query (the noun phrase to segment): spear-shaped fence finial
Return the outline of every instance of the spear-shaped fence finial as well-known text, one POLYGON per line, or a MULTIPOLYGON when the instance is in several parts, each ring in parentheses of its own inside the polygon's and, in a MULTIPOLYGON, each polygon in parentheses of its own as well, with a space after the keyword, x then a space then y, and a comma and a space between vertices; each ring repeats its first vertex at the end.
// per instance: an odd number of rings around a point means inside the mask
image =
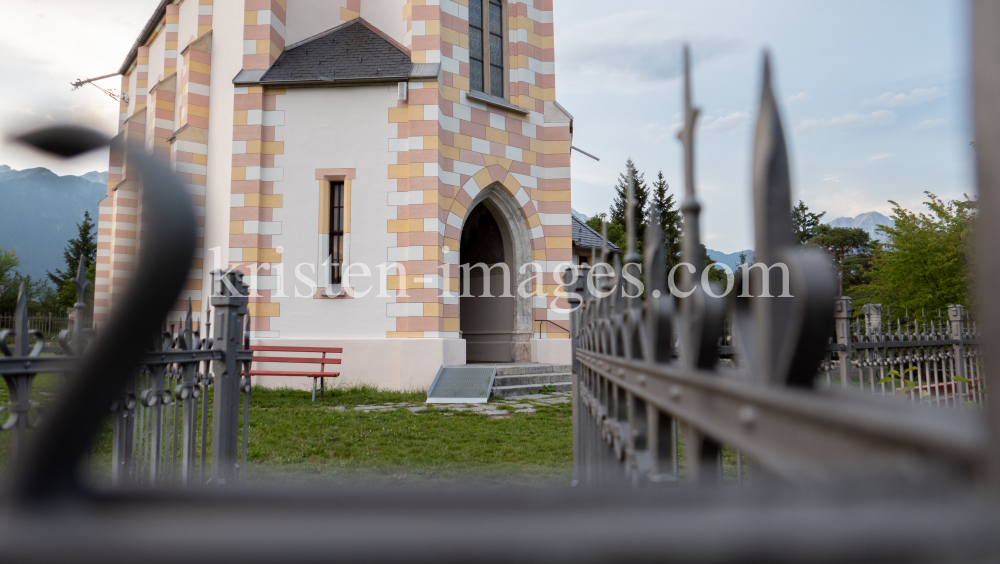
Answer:
POLYGON ((607 221, 602 221, 602 236, 601 259, 601 263, 607 263, 609 256, 608 226, 607 221))
POLYGON ((636 197, 636 189, 635 184, 636 180, 634 167, 630 165, 628 172, 627 199, 626 210, 627 237, 626 254, 623 261, 625 265, 641 262, 641 257, 637 252, 636 211, 637 204, 636 197))
POLYGON ((86 271, 87 265, 85 256, 81 256, 76 277, 71 280, 76 289, 76 302, 74 307, 84 307, 84 297, 86 289, 90 286, 90 282, 86 277, 86 271))
POLYGON ((649 296, 656 297, 666 293, 666 264, 661 232, 659 211, 656 206, 652 206, 648 225, 646 229, 643 249, 645 269, 646 288, 649 296))
POLYGON ((184 326, 182 333, 182 341, 184 346, 187 350, 191 350, 195 349, 193 339, 194 339, 193 324, 193 310, 191 297, 189 297, 187 301, 187 308, 184 326))
POLYGON ((690 273, 686 270, 681 270, 686 280, 698 280, 704 263, 700 238, 700 218, 701 206, 697 199, 694 176, 694 136, 700 109, 692 107, 692 96, 690 58, 690 47, 685 45, 683 53, 684 83, 684 127, 677 135, 683 146, 684 156, 685 196, 681 206, 684 223, 684 233, 682 245, 683 261, 694 266, 696 272, 690 273))
POLYGON ((14 319, 15 342, 13 356, 28 356, 29 352, 29 326, 27 306, 27 297, 24 283, 22 282, 19 287, 14 319))

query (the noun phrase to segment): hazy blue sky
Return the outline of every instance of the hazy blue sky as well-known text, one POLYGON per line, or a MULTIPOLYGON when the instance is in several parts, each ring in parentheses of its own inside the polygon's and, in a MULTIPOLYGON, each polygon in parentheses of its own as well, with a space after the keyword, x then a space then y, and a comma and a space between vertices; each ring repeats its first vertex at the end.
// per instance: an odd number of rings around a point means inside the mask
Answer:
MULTIPOLYGON (((695 101, 703 110, 697 148, 697 180, 704 207, 704 237, 709 247, 728 252, 751 246, 749 167, 752 128, 758 98, 762 48, 771 50, 790 148, 796 197, 834 217, 890 209, 889 199, 918 208, 926 190, 948 197, 972 191, 972 151, 967 116, 966 60, 967 18, 964 1, 883 0, 686 0, 555 0, 558 99, 576 118, 575 145, 602 158, 600 164, 574 154, 574 208, 589 215, 608 208, 617 176, 630 155, 650 180, 661 168, 672 187, 681 186, 680 147, 675 138, 681 105, 679 79, 681 44, 690 42, 694 55, 695 101)), ((27 124, 53 119, 70 119, 114 132, 118 105, 90 86, 70 93, 71 79, 116 71, 157 0, 31 0, 3 3, 0 13, 9 24, 0 36, 0 71, 7 87, 0 91, 0 130, 7 134, 27 124)), ((46 165, 64 175, 107 169, 106 154, 56 163, 1 143, 0 162, 20 169, 46 165)), ((120 81, 112 79, 101 84, 117 89, 120 81)))
POLYGON ((750 195, 750 162, 753 126, 759 96, 762 49, 770 49, 790 149, 795 196, 831 218, 875 211, 890 213, 890 198, 908 207, 919 207, 927 190, 942 196, 958 196, 973 189, 971 138, 967 121, 967 20, 965 3, 942 1, 805 0, 775 1, 556 0, 557 99, 576 117, 574 144, 602 158, 598 164, 576 153, 573 159, 574 208, 588 215, 608 209, 616 179, 630 155, 649 181, 661 168, 672 187, 682 188, 681 148, 676 138, 682 101, 679 76, 682 44, 689 41, 694 54, 694 103, 703 109, 697 144, 696 179, 704 208, 704 240, 710 248, 730 252, 752 246, 750 195))

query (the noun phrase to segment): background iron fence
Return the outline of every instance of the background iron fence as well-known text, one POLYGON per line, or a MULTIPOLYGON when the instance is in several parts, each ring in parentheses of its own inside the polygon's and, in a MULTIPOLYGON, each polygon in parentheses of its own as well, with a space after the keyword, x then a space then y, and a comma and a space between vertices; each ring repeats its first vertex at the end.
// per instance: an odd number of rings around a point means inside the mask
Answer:
MULTIPOLYGON (((208 450, 213 451, 212 478, 223 481, 245 477, 250 386, 249 371, 250 353, 247 309, 248 291, 239 272, 218 273, 218 293, 202 316, 206 323, 196 323, 190 305, 185 320, 165 325, 149 345, 110 407, 113 416, 112 483, 116 485, 190 485, 206 482, 208 450), (227 387, 214 395, 215 412, 213 433, 209 434, 209 392, 213 387, 218 373, 227 387), (239 420, 244 421, 241 446, 238 438, 239 420), (214 312, 216 332, 209 320, 214 312)), ((12 432, 11 464, 19 464, 32 436, 29 432, 42 424, 48 406, 30 398, 37 374, 59 374, 57 389, 49 391, 57 396, 65 391, 94 334, 86 324, 69 323, 50 338, 49 333, 59 328, 58 319, 27 317, 26 296, 21 288, 16 311, 7 328, 0 331, 0 370, 10 393, 9 404, 0 408, 10 414, 0 430, 12 432)), ((82 264, 76 281, 79 296, 88 283, 83 277, 86 264, 82 264)), ((83 303, 76 304, 76 314, 83 310, 83 303)))
POLYGON ((836 305, 836 327, 827 358, 820 365, 821 380, 827 385, 853 389, 868 394, 899 397, 912 401, 940 406, 963 407, 971 405, 986 407, 988 397, 986 380, 983 372, 979 325, 961 305, 954 305, 928 318, 925 311, 913 316, 907 311, 895 317, 880 304, 865 304, 859 317, 853 317, 851 298, 838 298, 836 305))
MULTIPOLYGON (((28 327, 30 331, 39 331, 44 335, 47 343, 52 344, 57 343, 60 332, 67 330, 72 331, 75 321, 70 318, 62 318, 50 316, 38 316, 34 317, 28 317, 28 327)), ((0 330, 5 329, 14 330, 17 318, 13 315, 0 316, 0 330)), ((92 317, 85 317, 82 324, 85 329, 93 329, 93 321, 92 317)))

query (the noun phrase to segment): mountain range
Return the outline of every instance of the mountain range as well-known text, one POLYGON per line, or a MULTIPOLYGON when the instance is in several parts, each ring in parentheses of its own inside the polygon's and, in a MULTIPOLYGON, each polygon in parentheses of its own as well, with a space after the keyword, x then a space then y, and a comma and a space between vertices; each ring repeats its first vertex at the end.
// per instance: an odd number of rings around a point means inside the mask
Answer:
POLYGON ((0 208, 0 249, 15 249, 20 262, 19 272, 41 279, 50 271, 63 267, 63 251, 69 239, 78 236, 77 224, 83 221, 85 211, 89 211, 95 224, 98 220, 98 203, 106 194, 107 172, 90 172, 80 176, 60 176, 45 168, 15 170, 5 165, 0 165, 0 201, 5 202, 0 208))
MULTIPOLYGON (((841 217, 825 222, 833 227, 855 227, 864 229, 871 236, 872 240, 885 240, 885 235, 876 231, 877 227, 881 225, 894 226, 894 220, 878 212, 867 212, 854 217, 841 217)), ((718 263, 725 264, 731 266, 739 264, 741 253, 746 253, 748 262, 753 261, 753 249, 748 249, 731 253, 727 253, 707 248, 708 257, 718 263)), ((571 213, 584 221, 590 218, 574 209, 571 213)))
POLYGON ((840 217, 826 223, 834 227, 844 227, 861 228, 868 232, 872 239, 884 241, 887 237, 883 234, 875 231, 879 225, 894 226, 894 220, 878 212, 867 212, 852 218, 840 217))

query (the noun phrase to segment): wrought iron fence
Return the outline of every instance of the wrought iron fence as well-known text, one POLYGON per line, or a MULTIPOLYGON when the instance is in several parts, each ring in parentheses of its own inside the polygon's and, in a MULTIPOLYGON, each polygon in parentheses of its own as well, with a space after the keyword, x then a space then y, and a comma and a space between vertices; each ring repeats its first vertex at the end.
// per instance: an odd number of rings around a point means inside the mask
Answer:
MULTIPOLYGON (((37 316, 28 318, 28 327, 30 331, 39 331, 44 335, 47 344, 56 344, 60 333, 65 330, 72 332, 76 320, 69 318, 61 318, 50 316, 37 316)), ((0 330, 5 329, 11 330, 15 329, 16 318, 13 314, 6 316, 0 316, 0 330)), ((93 321, 91 317, 85 317, 82 325, 85 329, 89 329, 93 328, 93 321)))
MULTIPOLYGON (((212 337, 211 309, 203 313, 204 324, 196 324, 190 306, 184 321, 166 326, 154 339, 111 407, 113 418, 112 481, 117 485, 192 485, 206 480, 206 458, 212 437, 225 437, 232 446, 223 451, 217 478, 224 480, 245 476, 248 436, 250 381, 248 376, 251 357, 247 314, 248 290, 239 272, 218 273, 218 295, 213 300, 217 331, 212 337), (223 429, 208 435, 209 391, 213 386, 216 373, 224 374, 224 380, 238 385, 217 396, 224 417, 214 419, 223 429), (244 421, 242 445, 237 446, 238 421, 244 421), (241 393, 243 409, 239 410, 241 393), (236 362, 231 367, 226 359, 236 362)), ((46 410, 44 403, 30 400, 37 374, 59 374, 59 392, 66 390, 66 381, 80 360, 94 332, 81 326, 59 331, 58 346, 47 346, 44 330, 28 329, 32 320, 27 316, 26 297, 21 287, 11 329, 0 330, 0 373, 5 379, 10 395, 8 405, 0 407, 0 413, 7 410, 9 417, 0 430, 12 432, 11 464, 18 464, 29 442, 28 431, 42 424, 46 410)), ((75 283, 80 296, 88 283, 82 276, 86 265, 82 263, 75 283)), ((76 303, 77 313, 85 306, 76 303)))
POLYGON ((868 394, 899 397, 912 401, 940 406, 963 407, 971 405, 986 407, 987 401, 987 383, 983 372, 979 327, 962 305, 949 306, 947 313, 939 311, 937 317, 928 319, 925 311, 914 317, 907 311, 895 317, 880 304, 865 304, 859 317, 852 317, 851 298, 839 298, 836 307, 836 327, 827 358, 820 365, 820 378, 825 385, 849 388, 868 394))
POLYGON ((203 323, 196 323, 190 307, 184 320, 156 337, 150 351, 141 361, 141 367, 128 382, 112 408, 114 419, 112 465, 112 479, 116 485, 137 484, 157 485, 170 484, 186 486, 206 481, 208 447, 212 445, 216 451, 223 448, 218 436, 231 447, 216 457, 213 450, 213 464, 227 466, 216 471, 215 479, 245 478, 248 441, 250 382, 249 318, 247 314, 248 291, 239 273, 215 274, 227 277, 239 295, 233 300, 222 294, 227 286, 220 282, 219 296, 214 299, 217 333, 212 337, 211 311, 204 312, 203 323), (216 396, 221 403, 215 413, 223 414, 213 420, 213 435, 209 436, 209 390, 214 388, 216 374, 223 374, 223 385, 229 386, 216 396), (242 442, 237 453, 234 449, 239 441, 235 431, 242 419, 242 442), (235 366, 229 367, 226 358, 235 358, 235 366), (233 381, 239 385, 237 390, 231 390, 233 381), (242 410, 233 408, 239 405, 242 393, 242 410))
MULTIPOLYGON (((792 238, 790 178, 784 137, 766 58, 754 150, 753 186, 757 260, 765 267, 748 270, 750 297, 737 297, 732 320, 733 338, 724 340, 725 308, 716 290, 703 286, 698 202, 694 182, 694 136, 698 111, 692 107, 689 57, 684 53, 684 127, 679 136, 684 146, 685 178, 683 261, 694 267, 681 281, 691 294, 676 300, 668 292, 664 253, 655 211, 644 241, 645 300, 619 293, 626 275, 638 276, 640 257, 636 251, 634 179, 629 177, 627 253, 621 261, 614 257, 613 280, 603 277, 600 298, 589 295, 588 266, 570 291, 583 301, 573 318, 574 364, 574 464, 576 481, 584 485, 677 483, 681 475, 680 438, 683 434, 686 480, 695 483, 721 483, 723 444, 732 447, 764 473, 797 483, 841 483, 851 478, 933 481, 942 477, 972 479, 984 464, 980 449, 984 437, 975 421, 962 412, 923 409, 905 402, 867 403, 856 396, 825 393, 816 388, 816 376, 828 351, 828 338, 837 306, 838 342, 846 339, 850 345, 837 347, 842 359, 851 359, 852 350, 862 352, 858 362, 871 374, 865 354, 884 354, 885 368, 935 361, 932 354, 918 357, 897 345, 925 349, 924 344, 899 340, 913 335, 878 333, 878 342, 852 342, 849 299, 835 302, 836 278, 826 253, 799 247, 792 238), (778 263, 785 264, 792 297, 761 297, 782 285, 782 268, 768 268, 778 263), (736 353, 737 362, 726 370, 719 367, 720 352, 736 353)), ((940 385, 944 380, 927 380, 929 372, 923 372, 924 385, 940 385)), ((939 375, 953 383, 957 372, 939 375)), ((943 339, 937 346, 962 346, 943 339)))

